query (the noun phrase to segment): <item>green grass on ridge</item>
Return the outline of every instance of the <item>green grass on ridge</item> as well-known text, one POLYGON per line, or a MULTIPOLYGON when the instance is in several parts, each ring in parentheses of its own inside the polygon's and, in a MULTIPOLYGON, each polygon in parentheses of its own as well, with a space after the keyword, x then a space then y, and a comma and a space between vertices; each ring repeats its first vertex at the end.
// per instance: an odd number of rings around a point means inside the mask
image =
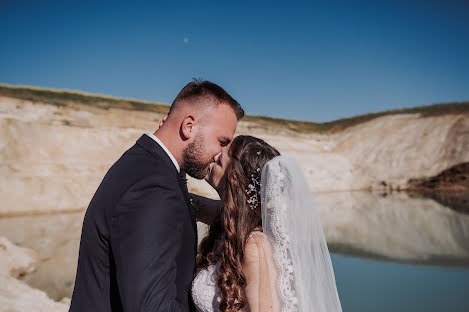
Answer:
MULTIPOLYGON (((317 132, 321 133, 332 132, 338 132, 361 123, 383 116, 401 114, 419 114, 423 117, 428 117, 455 114, 469 114, 469 101, 459 102, 436 104, 370 113, 323 123, 317 122, 293 120, 263 116, 247 115, 242 119, 245 121, 258 123, 260 127, 271 127, 288 129, 300 133, 310 133, 317 132)), ((132 99, 124 99, 115 97, 98 95, 75 91, 49 89, 24 86, 12 86, 4 84, 0 84, 0 96, 5 96, 49 104, 59 106, 65 106, 71 104, 78 104, 93 105, 104 109, 115 108, 149 111, 165 114, 169 111, 169 105, 161 102, 150 102, 132 99)))

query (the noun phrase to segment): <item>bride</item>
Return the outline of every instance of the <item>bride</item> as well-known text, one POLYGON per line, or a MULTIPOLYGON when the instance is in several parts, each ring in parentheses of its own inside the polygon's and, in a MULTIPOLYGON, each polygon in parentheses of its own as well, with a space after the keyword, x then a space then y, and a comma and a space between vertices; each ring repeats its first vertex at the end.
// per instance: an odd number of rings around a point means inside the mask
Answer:
POLYGON ((208 235, 200 244, 197 258, 195 275, 192 286, 192 298, 197 311, 209 312, 216 311, 342 311, 337 291, 329 253, 320 222, 308 185, 301 170, 293 159, 286 156, 281 156, 277 150, 260 139, 249 136, 238 136, 224 152, 213 163, 207 180, 218 192, 222 201, 221 213, 211 223, 208 235))

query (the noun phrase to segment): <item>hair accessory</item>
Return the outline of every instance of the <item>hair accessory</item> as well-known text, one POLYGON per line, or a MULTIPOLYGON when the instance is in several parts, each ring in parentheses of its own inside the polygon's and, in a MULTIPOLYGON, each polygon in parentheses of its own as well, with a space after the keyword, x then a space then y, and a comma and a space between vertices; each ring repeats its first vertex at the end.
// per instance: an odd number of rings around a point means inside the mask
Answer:
POLYGON ((257 155, 260 155, 261 153, 261 151, 259 151, 258 150, 257 155))
POLYGON ((260 168, 257 168, 256 171, 257 174, 251 174, 251 176, 252 184, 248 184, 248 189, 245 191, 249 198, 247 202, 252 210, 256 209, 258 205, 258 192, 256 187, 260 185, 259 180, 259 176, 260 168))

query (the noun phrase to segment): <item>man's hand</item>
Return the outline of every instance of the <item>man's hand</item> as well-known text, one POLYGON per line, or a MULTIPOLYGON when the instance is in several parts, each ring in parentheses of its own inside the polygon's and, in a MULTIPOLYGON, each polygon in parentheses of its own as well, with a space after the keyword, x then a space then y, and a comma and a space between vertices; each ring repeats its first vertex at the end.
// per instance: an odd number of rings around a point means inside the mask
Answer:
POLYGON ((215 219, 219 216, 221 212, 221 208, 222 204, 220 200, 215 200, 205 197, 191 193, 188 193, 193 203, 197 205, 196 214, 196 220, 202 222, 208 225, 211 225, 215 219))

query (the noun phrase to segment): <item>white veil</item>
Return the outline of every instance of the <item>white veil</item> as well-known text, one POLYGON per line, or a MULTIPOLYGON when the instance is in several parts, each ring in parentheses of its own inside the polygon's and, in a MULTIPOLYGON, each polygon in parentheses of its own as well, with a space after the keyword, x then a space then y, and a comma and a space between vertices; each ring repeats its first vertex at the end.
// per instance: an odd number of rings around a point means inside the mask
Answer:
POLYGON ((263 232, 271 244, 275 262, 276 270, 268 269, 272 280, 276 280, 276 301, 280 301, 280 311, 285 312, 295 311, 330 312, 342 311, 330 257, 319 217, 307 182, 301 170, 294 159, 287 156, 278 156, 266 163, 261 173, 261 196, 263 232))

